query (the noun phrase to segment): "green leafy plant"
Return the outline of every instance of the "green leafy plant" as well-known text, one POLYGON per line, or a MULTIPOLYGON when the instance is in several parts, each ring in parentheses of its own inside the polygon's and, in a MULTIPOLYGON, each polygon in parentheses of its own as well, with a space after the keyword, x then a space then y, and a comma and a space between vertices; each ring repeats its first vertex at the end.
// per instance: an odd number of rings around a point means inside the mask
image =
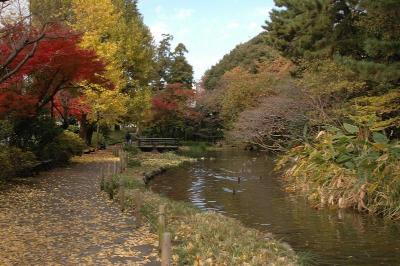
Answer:
POLYGON ((353 208, 395 219, 400 219, 400 145, 398 141, 391 141, 385 134, 378 132, 372 132, 367 128, 361 128, 351 124, 344 124, 342 128, 328 126, 325 131, 320 131, 313 144, 307 143, 292 149, 289 153, 281 158, 278 163, 278 170, 286 167, 285 176, 288 181, 288 190, 303 191, 307 194, 310 200, 319 201, 323 205, 327 204, 343 208, 353 208))
POLYGON ((23 174, 35 165, 36 161, 36 157, 33 153, 28 151, 24 151, 20 149, 15 147, 3 146, 0 145, 0 170, 1 168, 0 177, 0 182, 10 179, 20 174, 23 174))
POLYGON ((50 159, 56 162, 64 163, 68 161, 72 156, 81 155, 86 147, 84 141, 76 134, 69 131, 65 131, 57 136, 54 141, 45 146, 41 155, 41 159, 50 159))

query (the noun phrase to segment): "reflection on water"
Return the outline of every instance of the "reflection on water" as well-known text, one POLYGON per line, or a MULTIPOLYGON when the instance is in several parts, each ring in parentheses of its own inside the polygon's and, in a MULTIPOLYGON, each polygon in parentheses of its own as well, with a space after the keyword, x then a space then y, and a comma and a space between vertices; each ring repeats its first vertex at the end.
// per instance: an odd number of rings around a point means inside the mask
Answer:
POLYGON ((318 263, 322 265, 400 265, 400 223, 385 222, 381 219, 357 214, 352 212, 326 210, 318 211, 311 208, 303 198, 284 193, 278 178, 273 173, 273 161, 265 155, 238 151, 221 151, 210 153, 197 163, 168 171, 163 175, 154 179, 150 185, 152 190, 177 200, 189 201, 202 210, 213 210, 237 218, 247 225, 273 233, 278 237, 289 243, 295 250, 310 253, 318 258, 318 263))

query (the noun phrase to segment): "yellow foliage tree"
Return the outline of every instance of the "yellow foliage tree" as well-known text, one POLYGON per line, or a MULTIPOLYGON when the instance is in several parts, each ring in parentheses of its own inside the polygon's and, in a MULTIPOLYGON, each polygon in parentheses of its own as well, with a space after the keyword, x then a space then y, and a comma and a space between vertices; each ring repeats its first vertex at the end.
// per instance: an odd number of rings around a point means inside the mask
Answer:
POLYGON ((86 86, 84 91, 86 102, 91 108, 91 112, 87 116, 89 122, 101 125, 111 126, 117 123, 126 115, 127 109, 127 96, 120 92, 125 88, 126 81, 124 79, 122 63, 118 59, 118 50, 121 45, 119 25, 122 21, 122 15, 115 7, 111 0, 72 0, 72 9, 75 17, 72 27, 83 33, 81 44, 82 47, 96 51, 97 55, 106 63, 106 69, 105 78, 109 80, 117 87, 113 90, 91 84, 86 86))
POLYGON ((154 51, 152 35, 143 20, 137 8, 135 1, 115 0, 71 0, 73 19, 69 22, 74 29, 83 33, 81 44, 82 47, 96 51, 97 55, 106 63, 106 71, 104 77, 115 85, 116 90, 112 91, 98 86, 90 85, 85 87, 86 101, 93 111, 87 117, 89 123, 110 126, 123 120, 134 124, 140 129, 151 119, 151 106, 152 92, 147 87, 154 75, 154 51))
POLYGON ((135 95, 128 101, 128 111, 127 116, 128 120, 134 123, 137 128, 138 132, 151 120, 152 116, 152 100, 153 94, 151 88, 146 88, 137 91, 135 95))
POLYGON ((126 115, 127 111, 127 107, 128 96, 125 95, 116 90, 106 89, 100 86, 96 85, 91 85, 91 88, 85 90, 85 101, 91 108, 87 118, 91 122, 106 126, 111 126, 118 122, 121 117, 126 115))
POLYGON ((72 5, 73 11, 75 16, 75 20, 72 26, 77 30, 84 33, 81 44, 83 48, 95 50, 99 57, 103 59, 107 65, 106 78, 113 82, 116 86, 118 90, 122 89, 126 83, 123 77, 122 65, 117 58, 118 47, 120 46, 119 39, 119 25, 122 19, 121 14, 114 6, 111 0, 73 0, 72 5))

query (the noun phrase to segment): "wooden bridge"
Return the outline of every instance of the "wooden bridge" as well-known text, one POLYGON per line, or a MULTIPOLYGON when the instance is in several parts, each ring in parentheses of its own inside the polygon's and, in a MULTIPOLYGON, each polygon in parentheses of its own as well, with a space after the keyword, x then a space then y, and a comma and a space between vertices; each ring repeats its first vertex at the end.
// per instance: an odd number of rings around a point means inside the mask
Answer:
POLYGON ((139 138, 138 141, 138 147, 143 151, 149 151, 156 150, 160 151, 169 150, 176 150, 178 149, 180 145, 178 140, 173 138, 139 138))

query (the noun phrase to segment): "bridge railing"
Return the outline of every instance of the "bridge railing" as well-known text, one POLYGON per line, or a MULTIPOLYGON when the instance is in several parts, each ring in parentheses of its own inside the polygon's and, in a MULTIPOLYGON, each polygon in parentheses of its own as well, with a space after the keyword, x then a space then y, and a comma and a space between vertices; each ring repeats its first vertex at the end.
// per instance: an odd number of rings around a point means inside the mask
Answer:
POLYGON ((138 141, 138 147, 141 148, 170 148, 172 149, 180 147, 178 146, 180 145, 178 140, 174 138, 139 138, 138 141))

